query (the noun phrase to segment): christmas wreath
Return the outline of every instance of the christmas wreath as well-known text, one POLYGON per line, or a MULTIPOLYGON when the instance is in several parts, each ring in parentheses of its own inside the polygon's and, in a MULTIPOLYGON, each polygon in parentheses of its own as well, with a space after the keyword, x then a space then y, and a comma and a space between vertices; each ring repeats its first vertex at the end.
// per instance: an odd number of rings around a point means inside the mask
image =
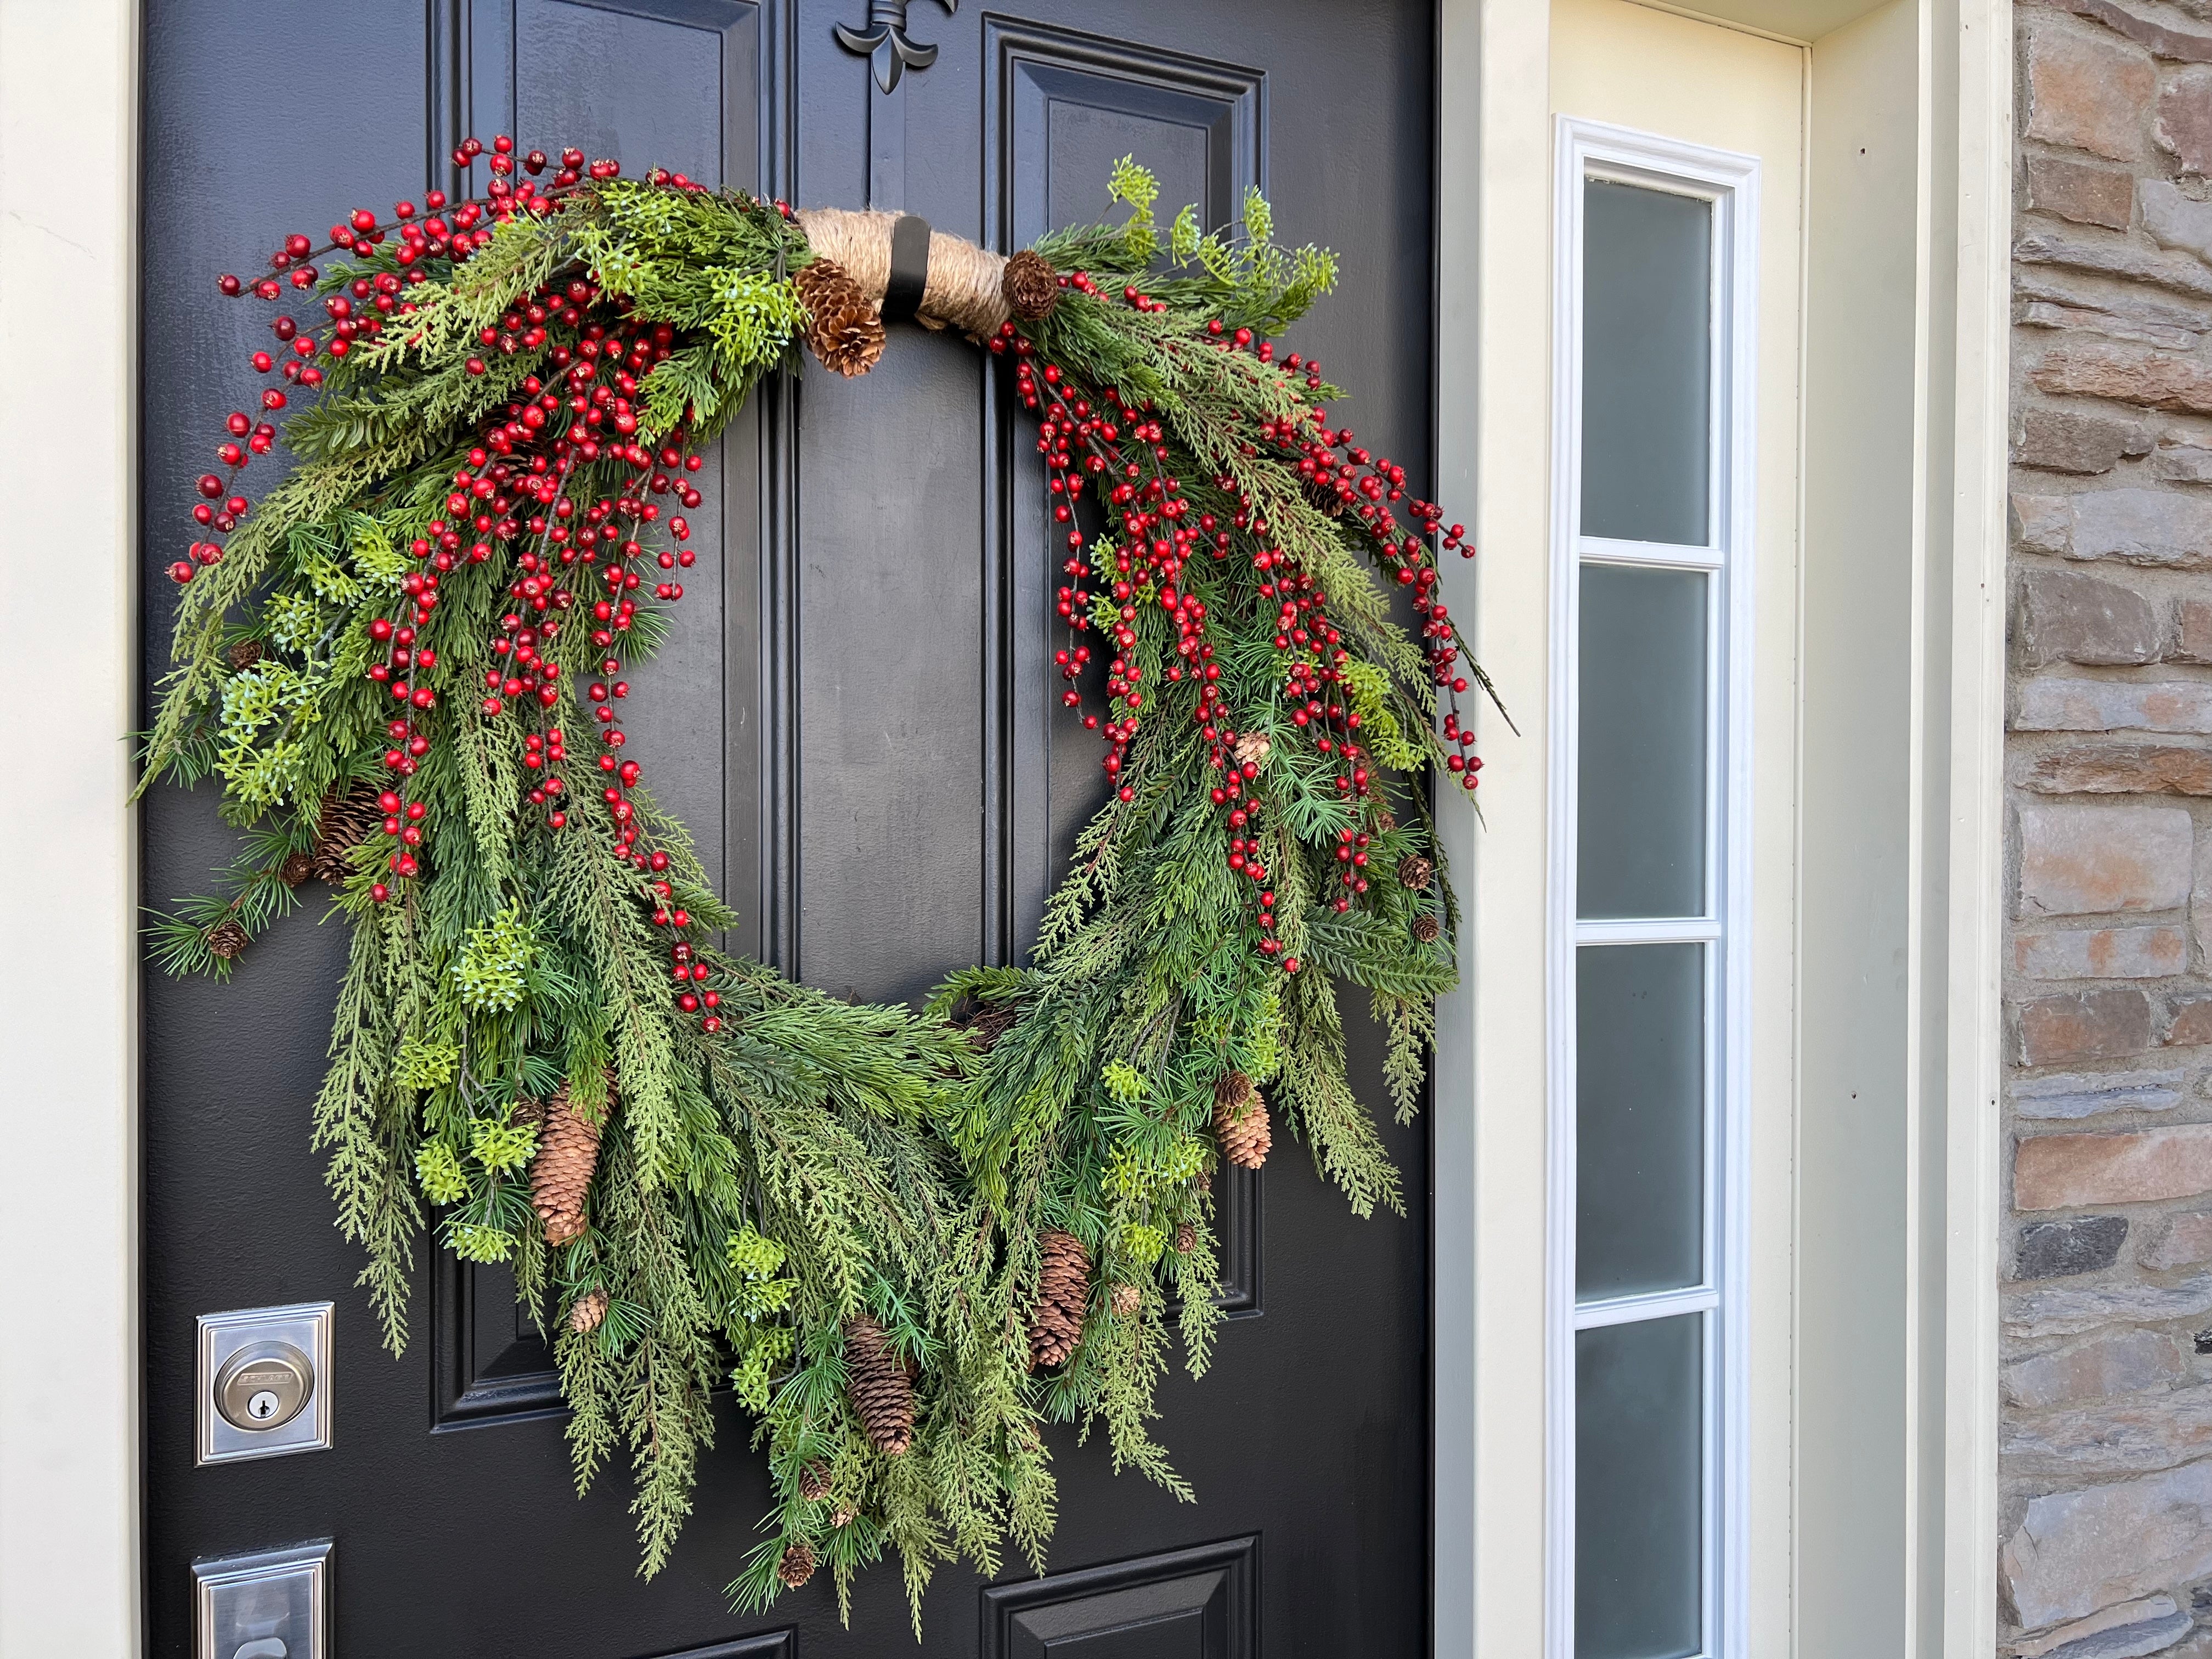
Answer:
POLYGON ((352 936, 313 1134, 394 1352, 425 1211, 459 1256, 508 1262, 557 1356, 579 1485, 628 1451, 646 1572, 668 1559, 725 1382, 757 1419, 778 1500, 731 1594, 755 1608, 827 1565, 838 1583, 896 1548, 915 1604, 935 1563, 963 1558, 994 1574, 1008 1541, 1041 1564, 1055 1501, 1041 1422, 1103 1424, 1114 1460, 1189 1496, 1146 1427, 1175 1322, 1191 1373, 1202 1371, 1217 1312, 1212 1172, 1260 1165, 1279 1113, 1361 1213, 1399 1203, 1395 1174, 1347 1080, 1336 981, 1364 988, 1389 1035, 1388 1085, 1401 1121, 1415 1107, 1437 994, 1453 982, 1453 908, 1425 808, 1427 773, 1475 787, 1457 698, 1481 678, 1436 593, 1437 557, 1464 544, 1394 465, 1329 427, 1320 367, 1270 342, 1334 282, 1331 254, 1279 246, 1257 191, 1234 231, 1206 232, 1189 207, 1161 234, 1152 175, 1125 159, 1109 182, 1127 222, 1060 232, 1007 259, 896 215, 808 210, 500 139, 456 151, 491 174, 481 197, 353 212, 322 247, 299 234, 225 295, 318 300, 318 317, 275 316, 257 410, 233 412, 199 503, 143 782, 216 777, 247 847, 217 891, 155 924, 154 950, 170 970, 223 973, 311 880, 328 884, 352 936), (715 946, 733 920, 624 746, 623 701, 683 592, 701 455, 764 374, 795 368, 799 341, 838 374, 863 374, 884 349, 886 316, 960 330, 1000 360, 1035 428, 1058 535, 1067 707, 1103 666, 1105 805, 1083 832, 1026 967, 955 971, 922 1009, 842 1004, 715 946), (235 474, 278 444, 296 465, 251 507, 235 474))

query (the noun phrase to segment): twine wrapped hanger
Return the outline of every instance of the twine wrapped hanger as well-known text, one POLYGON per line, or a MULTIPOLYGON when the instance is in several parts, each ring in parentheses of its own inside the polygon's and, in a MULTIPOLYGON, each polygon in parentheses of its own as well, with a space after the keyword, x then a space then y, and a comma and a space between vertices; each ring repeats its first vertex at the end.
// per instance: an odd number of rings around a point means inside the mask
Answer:
POLYGON ((886 322, 910 319, 934 331, 955 327, 978 342, 988 338, 1012 318, 1036 321, 1050 313, 1060 293, 1058 276, 1042 257, 1026 250, 1008 257, 984 249, 960 236, 933 229, 920 216, 873 210, 811 209, 795 215, 817 258, 794 277, 811 318, 807 343, 826 366, 848 377, 866 373, 881 356, 886 322))

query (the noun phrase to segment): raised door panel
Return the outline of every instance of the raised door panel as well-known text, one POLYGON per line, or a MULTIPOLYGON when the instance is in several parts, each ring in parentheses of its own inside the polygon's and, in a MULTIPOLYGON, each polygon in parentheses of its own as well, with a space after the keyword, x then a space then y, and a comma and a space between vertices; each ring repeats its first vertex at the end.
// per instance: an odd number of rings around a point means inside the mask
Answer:
POLYGON ((1258 1586, 1261 1539, 1254 1535, 990 1589, 985 1592, 981 1659, 1250 1659, 1258 1653, 1258 1586))
MULTIPOLYGON (((646 158, 714 185, 763 189, 765 113, 773 106, 764 76, 763 8, 750 0, 461 0, 449 17, 453 99, 434 118, 434 155, 443 158, 460 136, 512 132, 522 149, 574 144, 590 155, 646 158)), ((749 408, 715 447, 697 478, 705 501, 689 514, 700 546, 720 550, 688 570, 666 641, 641 673, 624 722, 659 799, 684 823, 719 887, 741 914, 734 946, 759 955, 763 905, 778 875, 763 863, 765 781, 776 774, 763 694, 763 617, 765 479, 773 471, 762 413, 749 408)), ((441 1256, 431 1267, 432 1421, 441 1431, 557 1413, 561 1397, 549 1346, 514 1306, 510 1273, 441 1256)))

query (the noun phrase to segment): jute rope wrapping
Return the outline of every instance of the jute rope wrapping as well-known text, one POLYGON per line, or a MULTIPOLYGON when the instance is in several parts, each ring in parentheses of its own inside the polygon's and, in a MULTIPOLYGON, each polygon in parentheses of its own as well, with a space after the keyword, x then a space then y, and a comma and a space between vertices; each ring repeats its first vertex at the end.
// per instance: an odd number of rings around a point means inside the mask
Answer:
MULTIPOLYGON (((980 339, 988 338, 1012 315, 1001 288, 1007 258, 953 234, 933 228, 930 234, 927 282, 916 320, 931 329, 957 328, 980 339)), ((887 289, 890 273, 892 230, 901 216, 885 211, 825 209, 800 210, 796 216, 815 253, 836 262, 866 295, 879 302, 887 289)))

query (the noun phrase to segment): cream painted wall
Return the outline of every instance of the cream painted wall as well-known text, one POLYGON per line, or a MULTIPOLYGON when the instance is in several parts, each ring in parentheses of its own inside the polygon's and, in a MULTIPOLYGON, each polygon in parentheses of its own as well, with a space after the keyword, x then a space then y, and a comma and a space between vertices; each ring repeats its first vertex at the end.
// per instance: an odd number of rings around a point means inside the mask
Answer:
POLYGON ((1810 1656, 1909 1650, 1911 1577, 1904 1516, 1909 1513, 1915 1121, 1913 986, 1917 586, 1923 575, 1917 455, 1925 441, 1919 313, 1919 12, 1912 0, 1899 0, 1814 46, 1809 252, 1805 563, 1800 1154, 1802 1165, 1798 1322, 1801 1653, 1810 1656))

